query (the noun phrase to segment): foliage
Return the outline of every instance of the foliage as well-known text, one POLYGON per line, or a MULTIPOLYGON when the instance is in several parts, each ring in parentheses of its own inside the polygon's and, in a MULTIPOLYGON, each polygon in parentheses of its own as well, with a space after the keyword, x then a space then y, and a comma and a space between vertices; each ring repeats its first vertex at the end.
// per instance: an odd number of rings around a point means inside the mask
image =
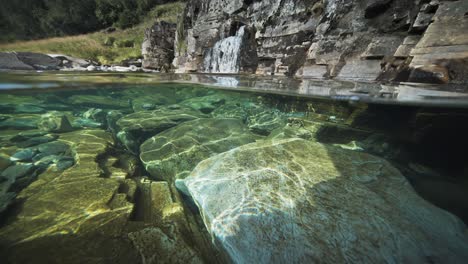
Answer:
MULTIPOLYGON (((26 51, 50 54, 64 54, 80 58, 88 59, 99 62, 102 64, 116 64, 126 59, 133 58, 141 58, 141 46, 143 41, 145 29, 151 26, 157 20, 162 20, 174 23, 177 19, 177 15, 183 12, 184 2, 176 2, 174 3, 159 5, 151 10, 143 18, 141 23, 130 28, 124 29, 118 29, 110 34, 103 31, 82 35, 62 37, 58 37, 40 40, 24 41, 0 44, 0 51, 26 51)), ((2 17, 0 17, 0 22, 2 21, 2 17)))
POLYGON ((140 23, 142 18, 153 8, 161 4, 168 2, 174 2, 169 0, 3 0, 0 4, 0 41, 4 42, 21 39, 34 39, 55 36, 76 35, 96 31, 110 26, 114 26, 123 29, 131 27, 140 23))

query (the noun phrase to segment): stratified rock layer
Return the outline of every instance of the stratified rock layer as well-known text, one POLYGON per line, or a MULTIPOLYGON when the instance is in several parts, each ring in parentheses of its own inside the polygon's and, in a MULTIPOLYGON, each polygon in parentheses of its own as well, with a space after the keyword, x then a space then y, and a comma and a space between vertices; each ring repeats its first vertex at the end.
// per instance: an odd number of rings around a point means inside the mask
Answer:
POLYGON ((169 71, 171 63, 174 57, 174 43, 176 27, 176 24, 168 23, 164 21, 155 23, 151 28, 148 28, 145 32, 144 40, 142 44, 142 54, 144 57, 142 64, 144 68, 148 68, 157 70, 162 71, 169 71))
POLYGON ((407 81, 437 83, 457 82, 466 83, 466 75, 468 71, 467 40, 465 36, 468 29, 466 15, 468 8, 466 1, 457 1, 355 0, 276 0, 254 1, 204 0, 192 0, 187 3, 183 23, 177 28, 175 46, 184 49, 176 49, 174 64, 180 72, 208 72, 231 73, 243 72, 270 75, 282 75, 319 78, 333 78, 369 81, 382 80, 407 81))
POLYGON ((290 139, 278 141, 262 141, 246 145, 210 158, 200 163, 184 182, 187 190, 198 205, 208 229, 219 244, 230 256, 235 263, 304 263, 309 262, 332 263, 359 263, 401 262, 420 263, 429 261, 433 263, 463 263, 468 256, 468 239, 464 225, 454 216, 429 204, 417 195, 403 176, 386 161, 367 154, 345 150, 299 139, 290 139))

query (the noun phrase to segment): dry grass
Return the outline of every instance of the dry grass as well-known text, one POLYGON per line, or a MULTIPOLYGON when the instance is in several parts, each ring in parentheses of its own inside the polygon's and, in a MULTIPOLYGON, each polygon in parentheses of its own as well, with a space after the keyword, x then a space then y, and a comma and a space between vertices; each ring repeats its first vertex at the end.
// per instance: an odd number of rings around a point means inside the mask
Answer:
POLYGON ((183 12, 184 6, 184 2, 177 2, 158 6, 149 12, 145 18, 140 24, 128 29, 122 30, 117 30, 111 33, 97 32, 84 35, 61 37, 29 41, 24 41, 12 43, 0 44, 0 51, 25 51, 49 54, 63 54, 81 58, 88 59, 99 62, 102 64, 110 64, 119 63, 125 59, 141 57, 141 45, 143 41, 145 28, 149 27, 156 21, 162 20, 175 23, 179 14, 183 12), (113 38, 117 41, 114 45, 105 45, 106 39, 113 38), (129 47, 124 47, 118 44, 125 42, 134 43, 129 47))

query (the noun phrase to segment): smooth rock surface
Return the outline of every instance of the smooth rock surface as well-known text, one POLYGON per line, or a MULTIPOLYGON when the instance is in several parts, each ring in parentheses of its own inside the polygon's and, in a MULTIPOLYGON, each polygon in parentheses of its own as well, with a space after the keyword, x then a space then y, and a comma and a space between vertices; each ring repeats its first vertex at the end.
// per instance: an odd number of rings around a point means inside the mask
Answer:
POLYGON ((202 117, 203 114, 191 108, 185 107, 178 107, 174 109, 166 107, 150 111, 142 111, 127 115, 117 121, 117 125, 121 131, 124 131, 136 134, 149 133, 155 134, 177 125, 181 123, 202 117))
POLYGON ((0 53, 0 69, 13 70, 34 70, 34 68, 18 59, 18 57, 13 53, 2 53, 4 52, 0 53))
POLYGON ((56 70, 58 69, 61 62, 60 60, 44 54, 29 52, 17 52, 16 54, 17 58, 26 64, 27 64, 33 67, 38 70, 56 70))
MULTIPOLYGON (((105 176, 103 165, 99 163, 100 156, 106 155, 113 142, 111 135, 103 130, 83 130, 61 134, 58 142, 71 145, 77 162, 64 170, 51 168, 39 175, 38 179, 22 191, 17 198, 21 202, 21 209, 13 215, 14 221, 10 221, 0 229, 0 258, 6 263, 145 263, 200 263, 202 243, 188 226, 187 218, 180 204, 173 201, 167 183, 156 183, 149 181, 143 181, 138 188, 141 192, 135 200, 137 184, 133 179, 124 180, 105 176), (185 241, 194 241, 191 245, 185 241)), ((0 192, 0 209, 14 197, 8 193, 0 192)), ((72 161, 64 157, 64 161, 72 161)), ((61 166, 59 161, 57 168, 61 166)))
POLYGON ((205 225, 219 245, 225 250, 235 263, 304 263, 308 262, 335 263, 361 263, 400 262, 423 263, 429 261, 433 263, 463 263, 468 256, 468 240, 465 226, 459 219, 447 212, 433 206, 418 196, 398 170, 382 159, 363 153, 344 150, 330 146, 298 139, 289 139, 280 141, 262 141, 246 145, 212 157, 200 163, 183 182, 189 193, 197 204, 204 218, 205 225))
POLYGON ((73 130, 72 126, 66 115, 60 112, 56 111, 53 111, 46 114, 42 115, 38 123, 38 128, 41 130, 51 132, 68 132, 72 130, 73 130))
POLYGON ((171 182, 177 179, 185 178, 199 162, 213 155, 224 152, 236 147, 253 142, 260 137, 251 133, 248 129, 240 120, 234 119, 199 119, 187 122, 165 131, 149 139, 142 144, 140 148, 140 157, 146 169, 153 177, 171 182))

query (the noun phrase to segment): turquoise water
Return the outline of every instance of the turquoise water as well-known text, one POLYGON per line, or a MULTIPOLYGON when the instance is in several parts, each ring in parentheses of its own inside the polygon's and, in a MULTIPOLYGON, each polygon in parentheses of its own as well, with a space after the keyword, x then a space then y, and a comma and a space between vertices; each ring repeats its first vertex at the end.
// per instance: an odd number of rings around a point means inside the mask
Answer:
POLYGON ((386 86, 387 94, 373 84, 312 81, 305 86, 297 80, 218 76, 210 81, 204 76, 167 77, 143 75, 2 74, 0 88, 0 258, 3 263, 209 263, 398 262, 461 262, 468 253, 467 227, 468 215, 468 167, 466 161, 468 118, 463 88, 451 87, 423 89, 409 86, 386 86))

